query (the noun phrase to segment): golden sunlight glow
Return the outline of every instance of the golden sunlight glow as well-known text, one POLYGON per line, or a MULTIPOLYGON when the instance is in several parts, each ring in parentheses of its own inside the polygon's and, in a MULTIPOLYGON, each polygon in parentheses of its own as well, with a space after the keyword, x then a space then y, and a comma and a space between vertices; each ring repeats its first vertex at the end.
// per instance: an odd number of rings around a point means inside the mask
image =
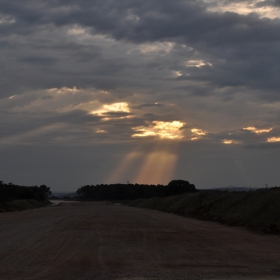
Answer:
POLYGON ((264 129, 256 130, 255 132, 258 134, 263 133, 267 133, 273 130, 273 128, 268 128, 270 129, 264 129))
POLYGON ((280 142, 280 137, 270 137, 272 138, 268 138, 267 141, 268 142, 272 143, 275 142, 280 142))
POLYGON ((254 127, 246 127, 248 128, 243 128, 243 130, 255 131, 257 129, 254 127))
POLYGON ((133 130, 137 131, 140 133, 133 134, 132 137, 140 137, 157 136, 161 138, 174 139, 182 139, 183 137, 181 128, 184 126, 184 123, 179 121, 166 122, 160 121, 153 121, 151 126, 144 126, 134 127, 133 130))
POLYGON ((228 145, 229 144, 233 144, 233 140, 223 140, 223 143, 228 145))
POLYGON ((172 179, 178 158, 177 151, 178 146, 178 142, 158 142, 151 145, 142 145, 135 147, 132 151, 125 155, 121 162, 118 162, 112 173, 107 177, 106 182, 110 183, 123 182, 128 180, 132 183, 145 184, 166 184, 172 179))
POLYGON ((72 90, 72 88, 63 87, 61 88, 52 88, 47 90, 47 92, 55 93, 59 94, 72 93, 76 93, 80 91, 81 90, 79 90, 75 87, 74 86, 72 90))
POLYGON ((212 66, 212 64, 208 62, 206 63, 202 60, 190 60, 186 62, 186 66, 189 67, 197 67, 199 68, 207 65, 212 66))
POLYGON ((271 6, 257 7, 256 3, 263 2, 259 0, 244 1, 240 1, 236 2, 232 1, 219 1, 221 2, 214 0, 204 0, 204 2, 213 3, 213 2, 217 5, 212 6, 211 4, 208 9, 208 10, 212 12, 227 12, 227 11, 245 15, 252 13, 256 13, 261 17, 275 18, 280 17, 280 13, 279 8, 275 6, 271 6))
POLYGON ((106 133, 106 131, 101 129, 99 129, 94 132, 98 133, 106 133))
POLYGON ((160 182, 168 182, 172 177, 177 160, 177 154, 171 153, 168 151, 155 151, 146 156, 143 164, 135 178, 132 178, 134 182, 154 184, 158 184, 160 182))
MULTIPOLYGON (((140 158, 142 154, 139 152, 136 150, 131 152, 125 156, 121 162, 117 164, 113 171, 108 177, 106 180, 109 183, 114 183, 121 182, 123 177, 127 174, 124 174, 130 171, 130 167, 134 165, 136 161, 140 158)), ((131 179, 130 175, 128 178, 129 179, 131 179)))
POLYGON ((192 132, 197 135, 202 136, 208 135, 207 134, 207 132, 199 129, 194 128, 190 130, 192 131, 190 132, 192 132))
POLYGON ((173 77, 179 77, 183 75, 181 72, 182 71, 172 71, 173 75, 173 77))
POLYGON ((228 145, 233 144, 240 144, 240 141, 228 139, 225 139, 221 142, 224 142, 222 143, 228 145))
MULTIPOLYGON (((119 103, 108 104, 104 105, 99 109, 91 112, 91 114, 96 114, 94 115, 102 116, 107 113, 112 112, 120 112, 129 113, 130 111, 129 107, 127 102, 117 102, 119 103)), ((109 117, 107 116, 101 120, 106 121, 115 119, 118 119, 131 118, 131 116, 111 117, 109 117)))
POLYGON ((139 49, 141 53, 145 54, 149 53, 158 52, 162 52, 169 53, 172 49, 174 45, 174 43, 170 42, 163 42, 159 43, 148 43, 140 45, 139 49))
POLYGON ((178 156, 178 142, 158 142, 155 146, 151 148, 150 152, 146 153, 143 158, 140 165, 138 170, 133 179, 134 182, 140 183, 157 184, 161 183, 165 184, 172 179, 177 162, 178 156))
POLYGON ((103 105, 103 107, 102 107, 105 112, 130 112, 130 110, 128 106, 128 103, 124 102, 118 102, 120 103, 115 103, 108 105, 103 105))
POLYGON ((132 137, 145 137, 156 136, 157 134, 155 132, 151 131, 145 131, 145 127, 137 127, 137 129, 135 128, 132 129, 139 130, 144 130, 142 131, 140 132, 142 133, 132 135, 132 137))
POLYGON ((191 132, 196 135, 192 137, 191 140, 192 141, 198 140, 202 138, 203 136, 207 135, 207 132, 200 129, 195 128, 191 129, 191 132))
MULTIPOLYGON (((177 149, 178 147, 178 142, 159 142, 152 147, 149 151, 145 153, 137 172, 134 177, 132 181, 139 183, 157 184, 161 183, 165 184, 171 180, 173 176, 177 161, 178 157, 177 149)), ((148 150, 144 148, 144 150, 148 150)))
POLYGON ((266 133, 267 133, 273 130, 273 128, 263 129, 258 129, 254 127, 245 127, 247 128, 243 128, 243 130, 247 130, 257 134, 266 133))
POLYGON ((227 145, 233 144, 233 140, 225 140, 227 139, 223 140, 223 143, 227 145))

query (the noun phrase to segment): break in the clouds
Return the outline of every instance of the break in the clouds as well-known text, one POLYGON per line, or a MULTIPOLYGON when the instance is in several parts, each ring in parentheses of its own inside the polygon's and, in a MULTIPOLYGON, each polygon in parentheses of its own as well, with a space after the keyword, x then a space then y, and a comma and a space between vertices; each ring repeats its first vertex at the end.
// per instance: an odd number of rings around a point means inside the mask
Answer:
POLYGON ((2 169, 1 180, 29 184, 45 183, 57 189, 75 189, 86 183, 91 184, 106 182, 166 183, 174 177, 190 180, 199 187, 211 187, 227 185, 277 185, 280 179, 277 170, 280 141, 280 78, 280 4, 278 0, 219 1, 215 0, 171 1, 156 0, 86 1, 57 0, 53 1, 12 1, 0 0, 0 114, 2 169))

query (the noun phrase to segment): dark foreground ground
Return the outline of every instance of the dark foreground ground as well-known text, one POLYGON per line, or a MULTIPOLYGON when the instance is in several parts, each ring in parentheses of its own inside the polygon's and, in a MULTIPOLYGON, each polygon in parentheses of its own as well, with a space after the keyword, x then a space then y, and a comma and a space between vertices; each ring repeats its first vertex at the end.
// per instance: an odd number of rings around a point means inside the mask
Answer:
POLYGON ((118 205, 113 205, 101 203, 77 203, 63 203, 59 206, 49 207, 26 211, 0 214, 0 279, 96 279, 100 280, 127 279, 141 280, 150 279, 280 279, 280 237, 276 236, 256 234, 243 229, 223 226, 215 223, 189 219, 161 212, 118 205))

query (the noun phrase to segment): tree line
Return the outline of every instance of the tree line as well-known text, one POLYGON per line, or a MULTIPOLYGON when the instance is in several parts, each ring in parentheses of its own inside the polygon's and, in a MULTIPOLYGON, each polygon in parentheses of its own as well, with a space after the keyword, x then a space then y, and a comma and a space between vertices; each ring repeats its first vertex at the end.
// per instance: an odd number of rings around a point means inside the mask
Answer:
POLYGON ((189 192, 197 192, 195 185, 191 184, 187 181, 181 180, 173 180, 167 185, 157 185, 135 184, 110 184, 90 185, 86 185, 79 188, 76 192, 81 199, 96 200, 132 200, 140 198, 163 197, 167 196, 183 194, 189 192))
POLYGON ((3 181, 0 181, 0 202, 6 202, 21 199, 34 199, 39 201, 43 201, 48 198, 51 194, 50 188, 45 185, 37 186, 22 186, 16 185, 12 183, 5 184, 3 181))

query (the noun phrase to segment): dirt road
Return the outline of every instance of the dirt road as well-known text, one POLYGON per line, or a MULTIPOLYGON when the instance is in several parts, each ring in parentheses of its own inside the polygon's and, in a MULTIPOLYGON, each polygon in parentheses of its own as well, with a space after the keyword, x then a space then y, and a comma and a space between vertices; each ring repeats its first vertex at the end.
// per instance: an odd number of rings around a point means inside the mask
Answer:
POLYGON ((235 279, 245 279, 255 277, 263 277, 260 279, 280 279, 280 237, 254 234, 243 229, 227 227, 218 224, 196 220, 188 219, 170 214, 118 205, 108 205, 100 203, 79 203, 69 204, 65 203, 59 206, 50 207, 27 211, 0 214, 0 279, 96 279, 100 280, 127 279, 218 279, 226 279, 231 276, 235 279))

